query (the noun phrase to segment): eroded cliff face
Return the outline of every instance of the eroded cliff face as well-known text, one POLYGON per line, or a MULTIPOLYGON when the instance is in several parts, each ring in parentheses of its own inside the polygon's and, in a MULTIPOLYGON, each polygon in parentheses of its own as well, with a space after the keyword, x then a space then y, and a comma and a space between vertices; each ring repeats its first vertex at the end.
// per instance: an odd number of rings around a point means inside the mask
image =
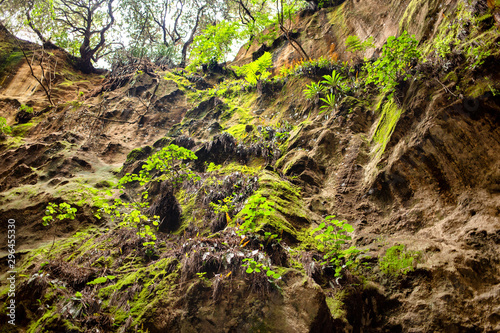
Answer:
MULTIPOLYGON (((16 218, 19 271, 24 275, 18 279, 18 331, 89 331, 270 332, 394 331, 409 332, 491 332, 500 331, 500 254, 500 129, 500 85, 498 8, 486 1, 475 2, 422 0, 402 1, 346 1, 335 7, 300 13, 294 24, 299 40, 311 58, 335 57, 350 64, 333 66, 354 83, 362 56, 378 56, 387 38, 406 30, 416 35, 427 62, 415 65, 412 79, 400 83, 392 99, 361 83, 330 112, 321 112, 320 103, 303 98, 305 85, 323 76, 321 68, 278 81, 222 92, 218 83, 231 80, 226 73, 187 73, 180 70, 165 70, 145 61, 117 68, 106 77, 82 75, 71 70, 60 54, 53 84, 56 107, 48 108, 44 93, 35 85, 22 59, 9 65, 9 76, 0 93, 2 113, 14 130, 0 145, 1 219, 16 218), (194 183, 186 183, 176 192, 168 182, 148 189, 153 212, 164 220, 154 251, 148 250, 134 229, 119 227, 110 218, 96 219, 95 197, 120 197, 114 186, 126 172, 138 172, 150 154, 171 143, 194 151, 198 159, 189 165, 201 179, 194 183), (348 221, 354 228, 353 245, 364 251, 363 265, 336 278, 333 270, 318 263, 322 256, 312 243, 310 232, 329 214, 348 221), (280 243, 249 237, 243 241, 236 233, 237 214, 255 193, 263 196, 276 209, 261 230, 279 233, 280 243), (54 232, 40 223, 47 203, 66 201, 78 206, 77 218, 56 229, 57 245, 50 251, 54 232), (395 276, 382 272, 379 262, 395 244, 417 253, 413 271, 395 276), (355 33, 360 39, 373 35, 377 48, 360 55, 345 52, 344 38, 355 33), (264 274, 245 274, 244 258, 259 260, 279 271, 282 279, 270 283, 264 274), (229 217, 209 206, 231 196, 234 209, 229 217), (18 110, 23 103, 34 107, 32 115, 18 110), (97 284, 87 284, 103 276, 116 277, 97 284), (206 169, 209 163, 222 165, 221 169, 206 169)), ((240 51, 234 63, 246 63, 267 51, 272 52, 275 72, 297 55, 283 37, 270 46, 253 45, 240 51)), ((1 307, 2 322, 6 322, 5 306, 1 307)))

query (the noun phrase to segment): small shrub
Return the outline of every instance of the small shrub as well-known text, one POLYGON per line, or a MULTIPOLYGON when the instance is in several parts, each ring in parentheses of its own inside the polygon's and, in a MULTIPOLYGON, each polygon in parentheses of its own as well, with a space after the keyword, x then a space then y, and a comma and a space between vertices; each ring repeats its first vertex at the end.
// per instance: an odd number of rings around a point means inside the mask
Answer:
POLYGON ((372 63, 365 63, 364 69, 367 71, 368 75, 366 80, 366 84, 374 83, 377 86, 382 87, 382 91, 390 94, 391 97, 395 88, 398 84, 398 80, 401 78, 405 81, 412 75, 407 71, 411 68, 413 60, 418 60, 421 55, 417 48, 418 43, 414 36, 410 36, 405 30, 398 38, 392 36, 388 38, 386 44, 384 44, 381 57, 372 63))
POLYGON ((218 200, 218 204, 216 203, 210 202, 210 206, 214 211, 215 214, 224 213, 228 213, 234 210, 236 208, 235 207, 232 203, 234 197, 233 196, 230 196, 226 197, 222 200, 218 200))
MULTIPOLYGON (((156 181, 171 180, 174 185, 178 185, 185 180, 193 180, 195 181, 199 179, 187 166, 183 161, 188 160, 194 160, 198 158, 191 150, 171 144, 158 152, 148 157, 139 174, 132 174, 128 173, 119 181, 119 185, 122 186, 127 183, 135 181, 139 181, 140 185, 144 185, 149 182, 156 181)), ((147 196, 143 198, 147 200, 147 196)))
POLYGON ((42 219, 43 226, 48 226, 53 221, 53 241, 50 249, 49 250, 49 254, 54 246, 55 241, 57 226, 63 221, 67 219, 71 220, 75 219, 77 209, 68 204, 64 202, 60 204, 51 203, 47 206, 45 211, 45 215, 42 219))
POLYGON ((327 104, 322 106, 319 108, 324 110, 320 111, 320 114, 328 109, 333 109, 336 105, 336 96, 332 93, 326 95, 326 98, 320 98, 320 100, 327 104))
POLYGON ((317 246, 320 251, 325 253, 323 257, 324 261, 321 262, 322 265, 332 265, 335 270, 335 277, 340 278, 342 277, 342 269, 347 269, 356 265, 358 255, 361 251, 354 246, 344 249, 345 244, 353 238, 350 235, 354 230, 352 226, 345 221, 334 220, 335 216, 327 216, 324 222, 319 225, 318 227, 311 231, 311 235, 318 241, 317 246))
POLYGON ((252 233, 258 230, 258 222, 269 217, 275 210, 273 207, 273 203, 266 198, 259 194, 255 194, 249 198, 247 203, 243 209, 240 213, 243 217, 244 222, 240 225, 236 233, 241 236, 247 233, 252 233))

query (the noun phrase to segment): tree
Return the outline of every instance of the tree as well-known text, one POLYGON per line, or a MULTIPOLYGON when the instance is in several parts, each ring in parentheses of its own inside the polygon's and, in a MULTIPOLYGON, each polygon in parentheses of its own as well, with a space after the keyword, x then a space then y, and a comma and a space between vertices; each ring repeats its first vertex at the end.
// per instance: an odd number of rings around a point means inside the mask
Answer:
POLYGON ((226 54, 230 51, 233 41, 237 38, 238 32, 238 22, 221 21, 219 24, 210 26, 203 30, 201 35, 195 37, 193 43, 193 48, 191 52, 191 62, 187 69, 192 70, 202 64, 214 65, 225 59, 226 54))
POLYGON ((26 22, 46 47, 53 47, 51 40, 53 39, 57 46, 67 50, 78 50, 80 55, 76 62, 76 67, 86 73, 90 73, 95 71, 92 62, 97 61, 97 57, 102 50, 107 46, 106 39, 106 34, 113 25, 115 21, 113 13, 113 4, 114 0, 29 0, 24 2, 26 22))
POLYGON ((289 5, 283 0, 276 0, 277 12, 277 17, 279 26, 285 37, 289 42, 292 47, 305 59, 309 59, 308 55, 301 45, 292 35, 292 20, 291 16, 294 9, 293 5, 289 5))
POLYGON ((176 51, 180 56, 179 62, 181 67, 185 66, 190 48, 196 35, 204 28, 215 20, 225 16, 225 1, 190 0, 147 0, 139 2, 135 2, 131 0, 124 0, 122 3, 122 10, 123 16, 127 17, 129 22, 126 31, 128 31, 130 38, 137 44, 147 45, 153 52, 146 54, 142 52, 136 52, 143 56, 147 56, 156 61, 161 58, 163 50, 176 51))
POLYGON ((262 33, 265 29, 276 25, 276 21, 272 13, 272 2, 264 0, 229 0, 237 7, 233 9, 234 13, 239 19, 243 27, 242 36, 248 39, 251 44, 256 38, 258 42, 262 42, 276 38, 276 33, 271 33, 264 34, 262 33))

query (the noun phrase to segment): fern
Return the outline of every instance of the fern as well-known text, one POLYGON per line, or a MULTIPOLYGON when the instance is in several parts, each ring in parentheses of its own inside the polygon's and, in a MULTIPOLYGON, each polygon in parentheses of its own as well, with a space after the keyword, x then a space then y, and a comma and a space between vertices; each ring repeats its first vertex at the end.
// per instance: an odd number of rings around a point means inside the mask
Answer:
POLYGON ((248 64, 239 67, 237 66, 232 66, 237 75, 244 76, 246 81, 253 85, 257 84, 257 81, 262 80, 270 76, 271 73, 267 70, 272 66, 272 56, 269 52, 265 52, 261 57, 254 61, 248 64))
POLYGON ((362 51, 362 52, 369 48, 374 48, 375 46, 373 43, 373 37, 369 37, 368 39, 363 42, 362 43, 358 36, 354 35, 347 37, 345 44, 348 52, 353 52, 362 51))

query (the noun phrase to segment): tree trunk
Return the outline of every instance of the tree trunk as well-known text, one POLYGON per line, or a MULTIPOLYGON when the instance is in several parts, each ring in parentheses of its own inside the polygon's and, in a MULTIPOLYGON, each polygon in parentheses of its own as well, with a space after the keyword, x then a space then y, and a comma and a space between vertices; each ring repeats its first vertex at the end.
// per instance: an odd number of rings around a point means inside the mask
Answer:
POLYGON ((87 53, 82 53, 81 57, 77 59, 76 66, 74 67, 79 70, 86 74, 94 73, 95 69, 91 61, 92 55, 87 53))

